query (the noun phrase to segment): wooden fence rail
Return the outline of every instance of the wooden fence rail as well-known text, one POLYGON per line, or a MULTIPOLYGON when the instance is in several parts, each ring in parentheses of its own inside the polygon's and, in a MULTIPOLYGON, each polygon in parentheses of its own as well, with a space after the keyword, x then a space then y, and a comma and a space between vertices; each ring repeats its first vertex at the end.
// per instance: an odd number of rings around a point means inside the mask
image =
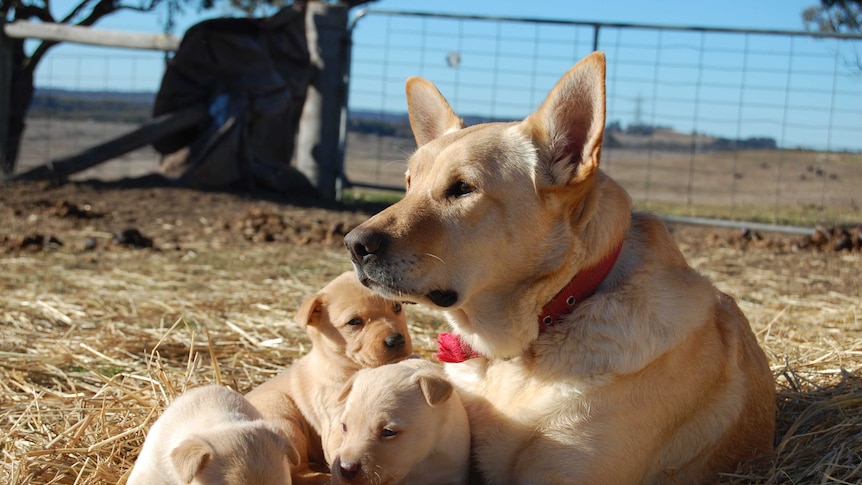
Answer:
POLYGON ((124 48, 167 51, 174 51, 178 49, 182 37, 171 34, 153 34, 135 33, 60 24, 30 22, 26 20, 3 24, 3 33, 10 38, 36 38, 44 40, 62 42, 69 42, 81 44, 124 48))

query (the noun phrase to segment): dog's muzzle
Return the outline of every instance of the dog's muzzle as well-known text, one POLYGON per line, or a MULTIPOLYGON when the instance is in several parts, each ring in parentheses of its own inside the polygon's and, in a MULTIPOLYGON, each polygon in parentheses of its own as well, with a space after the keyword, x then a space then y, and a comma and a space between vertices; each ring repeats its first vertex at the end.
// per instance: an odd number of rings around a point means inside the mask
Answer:
POLYGON ((345 244, 350 254, 352 262, 358 266, 362 266, 378 259, 380 255, 385 251, 389 238, 381 232, 370 228, 366 228, 361 225, 348 233, 344 239, 345 244))
POLYGON ((384 339, 384 343, 388 348, 393 349, 403 348, 405 344, 406 340, 404 336, 400 333, 396 333, 388 336, 384 339))
MULTIPOLYGON (((345 245, 349 252, 359 280, 362 284, 377 291, 389 292, 401 298, 408 295, 401 294, 401 289, 392 284, 392 275, 387 274, 381 264, 386 257, 386 253, 391 243, 390 236, 378 230, 361 225, 348 233, 344 239, 345 245)), ((456 291, 439 289, 430 291, 424 295, 431 303, 442 308, 452 307, 458 300, 459 296, 456 291)))

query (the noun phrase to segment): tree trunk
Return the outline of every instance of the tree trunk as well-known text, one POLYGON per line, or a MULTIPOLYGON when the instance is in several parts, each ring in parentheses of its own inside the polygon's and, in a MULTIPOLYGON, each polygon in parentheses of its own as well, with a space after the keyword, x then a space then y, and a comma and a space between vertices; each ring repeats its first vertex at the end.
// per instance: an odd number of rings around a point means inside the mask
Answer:
POLYGON ((27 114, 34 92, 34 82, 32 65, 27 65, 27 58, 24 52, 24 39, 8 39, 8 43, 11 47, 11 63, 9 71, 11 77, 8 104, 7 129, 7 136, 2 149, 0 168, 4 176, 12 175, 15 170, 19 150, 25 127, 27 114))
MULTIPOLYGON (((5 143, 1 134, 0 137, 0 175, 8 176, 14 173, 25 127, 25 122, 34 92, 34 75, 36 67, 46 54, 58 41, 42 41, 30 57, 26 56, 24 46, 26 39, 10 38, 1 32, 4 41, 7 59, 11 56, 11 65, 0 66, 0 69, 7 67, 9 90, 4 92, 0 89, 0 96, 8 96, 8 100, 0 101, 0 108, 8 101, 7 129, 5 143)), ((85 27, 94 25, 99 19, 118 10, 113 0, 99 0, 87 17, 76 25, 85 27)), ((14 21, 36 17, 43 22, 54 22, 47 2, 44 7, 24 6, 16 9, 14 21)), ((71 22, 72 14, 61 23, 71 22)), ((2 18, 6 18, 7 11, 2 18)), ((81 3, 78 8, 85 4, 81 3)))

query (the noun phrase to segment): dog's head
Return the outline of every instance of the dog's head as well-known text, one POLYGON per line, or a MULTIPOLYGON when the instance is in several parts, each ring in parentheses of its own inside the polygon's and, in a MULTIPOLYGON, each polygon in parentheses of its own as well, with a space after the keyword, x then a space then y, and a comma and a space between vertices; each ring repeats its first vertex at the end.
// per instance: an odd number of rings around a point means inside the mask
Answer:
MULTIPOLYGON (((539 335, 535 319, 543 305, 580 269, 601 259, 599 248, 613 235, 618 241, 629 221, 602 220, 598 194, 609 179, 598 170, 605 117, 605 59, 602 53, 594 53, 577 64, 561 78, 537 110, 521 122, 482 124, 465 128, 436 87, 427 80, 412 77, 407 83, 407 98, 411 125, 419 148, 408 161, 405 198, 355 228, 344 238, 360 281, 382 294, 446 309, 455 330, 476 350, 493 358, 517 355, 539 335)), ((628 216, 628 198, 622 204, 620 219, 628 216)))
POLYGON ((357 367, 373 367, 401 360, 412 354, 412 344, 407 328, 406 317, 400 302, 384 298, 360 284, 353 272, 346 272, 336 278, 317 293, 303 301, 295 317, 296 322, 305 328, 315 348, 327 353, 336 358, 345 357, 357 367))
POLYGON ((289 443, 284 440, 275 426, 261 419, 254 421, 238 423, 213 428, 191 436, 182 441, 170 452, 171 462, 178 477, 185 483, 197 485, 240 485, 248 483, 255 483, 263 485, 291 485, 290 467, 299 465, 300 460, 298 451, 289 443))
POLYGON ((333 483, 349 484, 379 484, 396 483, 404 479, 417 464, 424 460, 435 447, 446 412, 442 405, 453 396, 453 385, 438 372, 402 364, 360 370, 341 395, 346 404, 342 416, 343 442, 331 467, 333 483))

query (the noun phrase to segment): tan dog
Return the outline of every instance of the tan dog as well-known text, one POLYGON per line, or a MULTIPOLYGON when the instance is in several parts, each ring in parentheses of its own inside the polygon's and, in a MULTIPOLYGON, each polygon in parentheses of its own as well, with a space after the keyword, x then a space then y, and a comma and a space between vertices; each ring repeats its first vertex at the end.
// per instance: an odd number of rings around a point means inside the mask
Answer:
POLYGON ((599 169, 605 114, 605 57, 594 52, 565 74, 535 113, 520 122, 483 124, 466 128, 436 88, 428 81, 414 77, 407 81, 409 116, 419 148, 409 160, 404 198, 350 232, 345 239, 360 281, 380 293, 445 309, 456 336, 442 336, 444 360, 467 362, 447 364, 447 371, 460 391, 470 418, 475 464, 487 483, 576 483, 581 484, 698 483, 712 480, 741 461, 772 450, 775 406, 774 382, 764 354, 736 302, 690 268, 663 224, 650 214, 632 212, 630 198, 620 186, 599 169))
POLYGON ((470 433, 467 415, 459 397, 439 366, 419 359, 410 359, 399 363, 359 371, 353 381, 345 390, 347 394, 342 421, 343 441, 337 457, 332 464, 332 484, 375 485, 399 484, 410 485, 454 485, 467 483, 470 469, 470 433))
POLYGON ((189 390, 176 399, 150 429, 140 454, 127 481, 127 485, 243 485, 252 483, 263 485, 291 485, 289 466, 298 464, 299 456, 289 442, 285 442, 275 427, 263 419, 259 412, 240 394, 223 386, 209 385, 189 390))
POLYGON ((310 352, 294 362, 288 369, 249 392, 246 397, 267 418, 276 422, 284 435, 299 451, 300 464, 293 468, 294 482, 329 483, 328 466, 340 444, 341 434, 340 418, 342 405, 338 400, 346 383, 361 368, 378 366, 399 361, 412 354, 412 344, 407 330, 406 318, 399 302, 385 299, 361 285, 352 272, 346 272, 333 280, 315 295, 304 300, 295 317, 296 322, 305 328, 312 343, 310 352))

